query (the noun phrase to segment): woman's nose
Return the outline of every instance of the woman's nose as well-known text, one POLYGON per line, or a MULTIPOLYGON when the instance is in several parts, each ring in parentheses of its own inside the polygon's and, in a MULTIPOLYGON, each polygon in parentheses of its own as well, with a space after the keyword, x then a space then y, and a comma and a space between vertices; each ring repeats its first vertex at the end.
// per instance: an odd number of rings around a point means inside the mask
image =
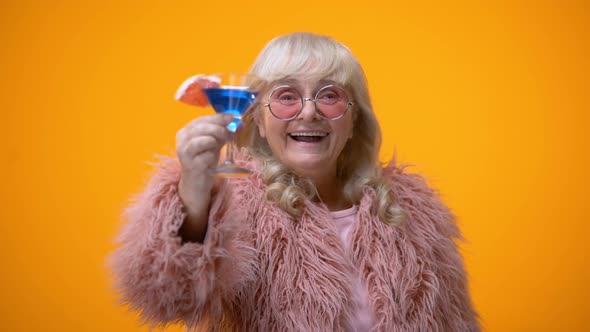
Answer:
POLYGON ((316 111, 316 105, 314 101, 310 98, 303 98, 303 107, 299 115, 299 119, 301 119, 307 121, 311 121, 315 120, 319 118, 319 116, 316 111))

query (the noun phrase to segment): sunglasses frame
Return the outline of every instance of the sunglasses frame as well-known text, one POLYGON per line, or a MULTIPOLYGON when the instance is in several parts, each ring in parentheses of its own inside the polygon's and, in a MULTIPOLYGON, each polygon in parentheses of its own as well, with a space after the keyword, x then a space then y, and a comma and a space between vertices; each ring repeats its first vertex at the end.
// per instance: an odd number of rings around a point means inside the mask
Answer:
POLYGON ((276 87, 271 91, 268 97, 269 101, 263 105, 267 107, 272 115, 276 118, 283 121, 289 121, 295 119, 302 111, 306 102, 309 101, 313 102, 316 113, 320 115, 323 119, 332 120, 337 120, 343 117, 350 108, 354 103, 349 99, 348 95, 345 90, 338 86, 334 84, 329 84, 320 88, 313 98, 305 97, 301 97, 301 106, 300 110, 295 113, 292 117, 286 118, 281 118, 274 114, 270 105, 270 100, 272 95, 279 89, 293 86, 285 84, 276 87), (346 98, 346 107, 342 114, 334 118, 327 117, 318 109, 317 100, 318 96, 323 90, 334 87, 343 91, 346 98))

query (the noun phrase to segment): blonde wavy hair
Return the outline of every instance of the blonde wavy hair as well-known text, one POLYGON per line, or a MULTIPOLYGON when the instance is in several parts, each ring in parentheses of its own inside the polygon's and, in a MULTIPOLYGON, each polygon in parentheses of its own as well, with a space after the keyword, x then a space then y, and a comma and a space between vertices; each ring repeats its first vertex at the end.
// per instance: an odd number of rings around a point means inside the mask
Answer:
MULTIPOLYGON (((337 164, 337 176, 343 184, 343 196, 355 204, 359 203, 367 186, 375 190, 376 195, 374 208, 382 221, 388 224, 399 224, 404 218, 404 213, 394 201, 390 194, 391 187, 390 180, 383 177, 378 155, 381 144, 381 130, 372 108, 365 75, 359 63, 347 47, 329 37, 310 33, 294 33, 272 39, 262 51, 249 71, 258 78, 253 84, 261 96, 267 95, 274 82, 291 77, 301 77, 308 80, 326 79, 337 83, 351 93, 354 104, 349 111, 353 112, 353 137, 346 145, 340 155, 337 164)), ((305 199, 321 200, 313 184, 310 180, 298 176, 275 159, 266 140, 260 136, 255 120, 265 109, 261 100, 243 118, 243 128, 238 137, 238 145, 246 149, 248 154, 261 162, 261 177, 267 188, 266 197, 292 216, 301 216, 305 199)))

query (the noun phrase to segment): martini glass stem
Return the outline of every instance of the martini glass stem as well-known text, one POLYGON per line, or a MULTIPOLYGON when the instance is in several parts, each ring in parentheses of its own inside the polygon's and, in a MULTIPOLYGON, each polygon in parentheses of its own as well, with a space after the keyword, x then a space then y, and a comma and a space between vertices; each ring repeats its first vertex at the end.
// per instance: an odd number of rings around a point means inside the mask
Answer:
POLYGON ((224 163, 226 165, 233 165, 234 163, 233 155, 234 153, 234 144, 233 139, 227 143, 226 150, 226 157, 224 163))

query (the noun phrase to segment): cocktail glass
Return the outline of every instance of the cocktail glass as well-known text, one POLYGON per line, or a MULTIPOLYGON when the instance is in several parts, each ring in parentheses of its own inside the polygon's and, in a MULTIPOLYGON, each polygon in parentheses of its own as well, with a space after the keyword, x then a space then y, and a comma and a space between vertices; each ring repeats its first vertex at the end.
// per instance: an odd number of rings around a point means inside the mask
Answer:
MULTIPOLYGON (((205 107, 210 106, 218 113, 224 113, 231 114, 234 118, 232 122, 227 126, 228 130, 235 133, 240 125, 242 116, 253 104, 256 97, 256 93, 250 86, 254 79, 253 75, 241 73, 218 73, 207 75, 198 75, 190 78, 184 82, 177 93, 177 99, 193 105, 205 107)), ((215 172, 221 176, 226 177, 239 177, 248 175, 250 173, 247 169, 240 167, 234 163, 234 138, 226 144, 225 151, 225 158, 222 164, 218 166, 215 172)))

